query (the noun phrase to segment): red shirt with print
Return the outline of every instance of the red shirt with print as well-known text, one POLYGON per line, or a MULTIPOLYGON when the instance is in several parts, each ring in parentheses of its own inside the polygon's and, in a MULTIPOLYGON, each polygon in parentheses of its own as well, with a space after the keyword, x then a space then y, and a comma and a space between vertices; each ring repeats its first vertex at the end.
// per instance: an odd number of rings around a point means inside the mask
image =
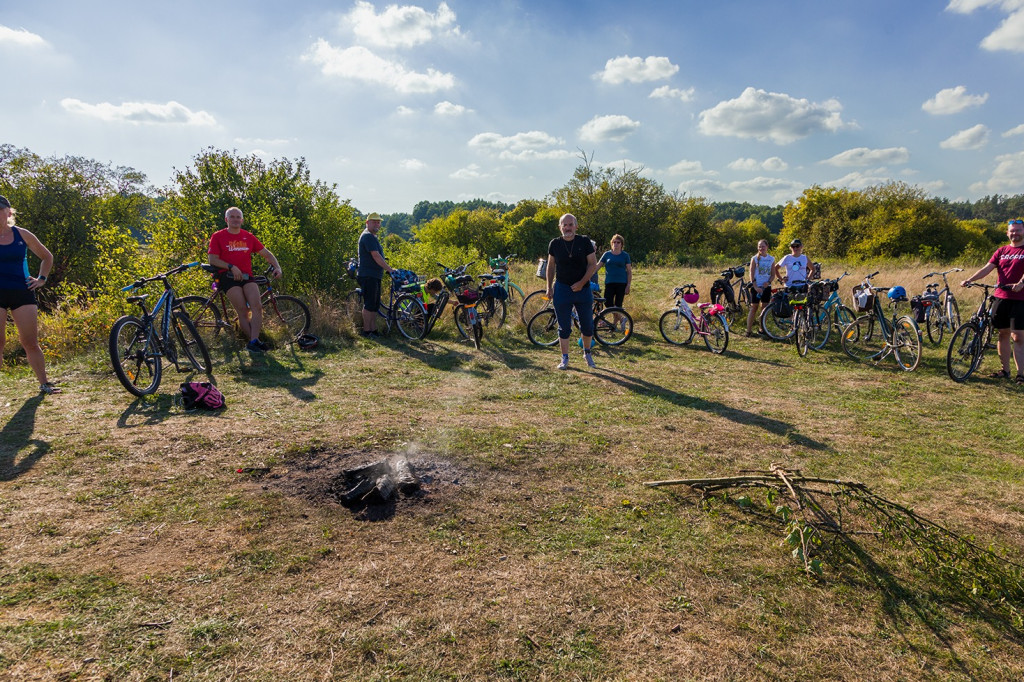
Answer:
POLYGON ((256 237, 244 229, 240 229, 238 234, 233 234, 225 228, 214 233, 211 237, 208 253, 217 257, 231 265, 237 266, 242 273, 252 276, 252 255, 261 252, 265 247, 256 237))
MULTIPOLYGON (((989 263, 994 264, 998 275, 996 284, 1005 285, 1012 285, 1024 279, 1024 246, 1017 247, 1010 245, 1000 247, 995 251, 989 263)), ((1024 290, 1017 292, 1008 291, 1001 289, 996 289, 992 295, 997 298, 1015 300, 1024 300, 1024 290)))

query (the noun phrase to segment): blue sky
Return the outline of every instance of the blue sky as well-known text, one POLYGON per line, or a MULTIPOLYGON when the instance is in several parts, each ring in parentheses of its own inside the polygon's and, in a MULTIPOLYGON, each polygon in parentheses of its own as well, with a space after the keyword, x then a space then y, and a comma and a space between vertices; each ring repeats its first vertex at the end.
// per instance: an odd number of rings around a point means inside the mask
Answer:
POLYGON ((637 168, 669 189, 720 201, 782 204, 813 184, 858 188, 898 179, 953 200, 1024 191, 1024 0, 848 0, 617 2, 512 1, 393 4, 374 2, 183 0, 175 3, 0 0, 0 66, 7 84, 0 120, 0 140, 45 155, 77 155, 141 170, 160 188, 207 146, 278 158, 306 157, 314 177, 337 185, 339 194, 363 212, 409 212, 419 200, 486 198, 508 202, 543 197, 569 180, 583 150, 598 165, 637 168))

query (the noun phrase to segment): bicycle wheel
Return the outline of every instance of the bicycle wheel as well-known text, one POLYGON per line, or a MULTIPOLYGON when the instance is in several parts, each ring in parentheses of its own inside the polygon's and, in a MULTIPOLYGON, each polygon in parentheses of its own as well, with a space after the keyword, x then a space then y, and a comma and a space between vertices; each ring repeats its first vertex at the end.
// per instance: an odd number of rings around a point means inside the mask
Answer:
POLYGON ((695 332, 691 321, 686 315, 680 312, 678 307, 664 312, 659 321, 659 329, 664 339, 669 343, 675 345, 682 345, 689 344, 692 340, 695 332))
POLYGON ((873 316, 866 315, 858 318, 844 329, 841 335, 841 344, 844 351, 849 357, 859 361, 864 361, 878 359, 884 351, 886 343, 880 328, 873 316))
POLYGON ((974 323, 969 322, 960 326, 953 334, 947 353, 947 372, 951 379, 959 383, 966 381, 981 363, 981 359, 984 352, 984 346, 981 331, 974 323))
POLYGON ((480 317, 478 317, 476 322, 473 326, 472 330, 473 334, 472 337, 475 349, 479 350, 481 346, 481 342, 483 335, 483 326, 484 326, 480 317))
POLYGON ((826 345, 830 337, 831 329, 832 325, 830 320, 828 311, 816 305, 810 309, 809 319, 811 334, 809 340, 809 346, 812 350, 819 351, 826 345))
POLYGON ((836 339, 844 328, 853 322, 856 318, 855 314, 852 309, 844 305, 840 304, 833 307, 833 317, 837 335, 836 339))
POLYGON ((506 315, 506 306, 505 301, 497 299, 492 296, 486 296, 478 303, 477 308, 482 324, 487 327, 493 329, 498 329, 502 327, 505 321, 506 315))
POLYGON ((285 343, 293 342, 300 336, 308 332, 311 321, 310 311, 304 302, 295 297, 287 295, 277 295, 266 300, 263 305, 263 330, 273 339, 283 339, 285 343))
POLYGON ((527 324, 527 334, 531 342, 539 346, 549 347, 555 345, 558 341, 558 329, 557 320, 553 309, 545 309, 534 315, 527 324))
POLYGON ((896 320, 893 331, 891 343, 896 362, 904 371, 913 371, 919 365, 921 354, 921 332, 916 323, 909 316, 902 316, 896 320))
POLYGON ((155 392, 159 385, 162 373, 161 356, 150 326, 133 316, 124 316, 116 321, 111 330, 108 346, 109 353, 115 374, 123 386, 132 394, 139 397, 155 392))
POLYGON ((941 343, 944 333, 946 325, 946 321, 942 312, 936 306, 932 306, 927 310, 925 323, 927 333, 930 343, 937 345, 941 343))
POLYGON ((795 332, 794 338, 796 347, 799 355, 803 357, 807 355, 810 345, 810 337, 812 333, 810 321, 806 307, 797 311, 794 322, 795 332))
POLYGON ((791 318, 777 316, 771 306, 765 308, 760 317, 760 326, 763 332, 770 338, 776 340, 787 340, 792 337, 794 330, 793 324, 791 318))
POLYGON ((208 349, 188 315, 180 311, 173 314, 171 322, 175 336, 181 350, 187 358, 193 370, 209 374, 212 367, 208 349))
POLYGON ((542 289, 533 292, 524 298, 520 310, 520 317, 525 325, 539 312, 550 305, 550 300, 545 299, 546 291, 542 289))
POLYGON ((345 320, 352 330, 358 332, 363 329, 363 323, 362 312, 364 303, 361 291, 355 290, 347 295, 344 305, 345 320))
POLYGON ((633 328, 633 321, 631 317, 624 309, 617 307, 603 309, 594 319, 594 338, 603 345, 610 346, 617 346, 622 344, 630 338, 633 328))
POLYGON ((406 338, 412 340, 422 339, 426 332, 427 322, 427 314, 423 305, 416 297, 406 294, 399 297, 395 302, 393 310, 395 323, 400 333, 406 338))
POLYGON ((708 330, 708 334, 702 335, 708 350, 715 354, 720 354, 724 352, 728 346, 729 334, 726 320, 723 314, 707 317, 708 330))
POLYGON ((956 329, 960 326, 961 322, 960 314, 957 302, 954 296, 951 293, 947 295, 947 301, 946 320, 948 325, 948 329, 952 331, 956 329))
POLYGON ((181 308, 190 318, 200 337, 208 348, 214 347, 220 342, 229 337, 227 332, 228 326, 223 320, 220 312, 214 302, 215 298, 208 298, 200 296, 186 296, 178 299, 181 308))
POLYGON ((462 339, 468 339, 470 326, 467 317, 467 312, 465 306, 460 303, 453 310, 453 314, 457 331, 462 339))

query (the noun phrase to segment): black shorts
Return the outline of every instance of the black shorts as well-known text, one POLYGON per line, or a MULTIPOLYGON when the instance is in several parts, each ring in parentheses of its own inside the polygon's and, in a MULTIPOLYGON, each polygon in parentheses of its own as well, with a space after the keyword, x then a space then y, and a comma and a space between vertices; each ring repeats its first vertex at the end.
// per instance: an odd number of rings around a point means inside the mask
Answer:
POLYGON ((34 291, 26 289, 0 289, 0 308, 8 310, 13 310, 26 305, 37 305, 37 300, 34 291))
POLYGON ((604 293, 606 307, 622 307, 626 288, 626 283, 612 283, 606 282, 604 293))
POLYGON ((226 292, 230 289, 237 286, 243 286, 251 281, 251 276, 241 280, 236 280, 229 272, 218 275, 217 282, 217 289, 220 291, 226 292))
POLYGON ((1024 301, 1005 299, 997 299, 992 310, 992 324, 995 329, 1010 329, 1014 331, 1024 331, 1024 301))
POLYGON ((764 304, 770 303, 772 295, 772 290, 770 285, 766 284, 762 289, 761 293, 759 295, 753 285, 750 285, 750 297, 752 305, 755 305, 759 303, 764 304))
POLYGON ((382 280, 374 277, 358 277, 357 280, 362 290, 364 309, 369 312, 378 312, 380 307, 381 297, 382 280))

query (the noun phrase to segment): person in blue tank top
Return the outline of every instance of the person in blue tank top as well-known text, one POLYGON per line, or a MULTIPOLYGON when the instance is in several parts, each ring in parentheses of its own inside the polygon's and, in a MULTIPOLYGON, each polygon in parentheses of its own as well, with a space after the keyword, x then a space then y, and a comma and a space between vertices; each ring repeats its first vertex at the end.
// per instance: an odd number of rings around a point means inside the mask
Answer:
POLYGON ((5 328, 0 335, 0 365, 2 365, 3 353, 6 337, 6 321, 9 312, 17 329, 21 345, 43 393, 50 394, 59 393, 60 389, 50 382, 46 373, 44 356, 38 340, 38 309, 35 291, 44 286, 53 264, 53 254, 30 232, 15 226, 15 211, 8 199, 0 194, 0 316, 5 328), (29 274, 27 256, 29 250, 41 260, 38 277, 33 277, 29 274))
MULTIPOLYGON (((621 235, 616 234, 611 238, 610 245, 611 249, 603 254, 599 260, 598 268, 605 267, 605 289, 604 294, 606 307, 622 307, 625 295, 630 293, 632 277, 632 267, 630 255, 623 250, 625 241, 621 235)), ((615 313, 615 323, 619 324, 622 317, 615 313)))

